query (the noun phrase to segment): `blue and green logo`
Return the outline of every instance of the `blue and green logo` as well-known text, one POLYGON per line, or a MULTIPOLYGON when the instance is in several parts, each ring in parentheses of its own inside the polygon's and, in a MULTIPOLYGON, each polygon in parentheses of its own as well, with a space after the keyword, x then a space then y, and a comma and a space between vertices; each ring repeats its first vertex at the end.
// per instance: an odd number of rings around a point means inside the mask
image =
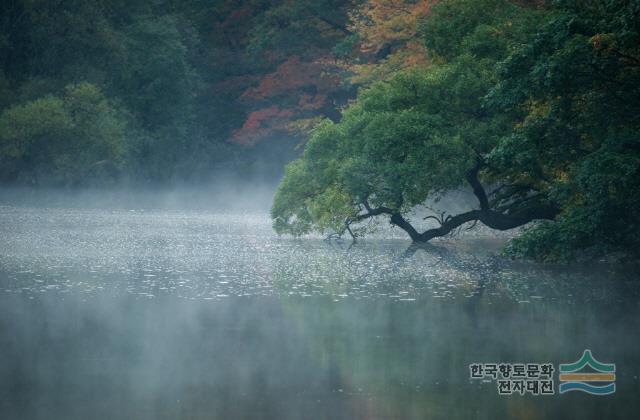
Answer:
POLYGON ((559 391, 560 394, 571 391, 580 391, 595 395, 608 395, 614 393, 616 389, 615 383, 616 375, 615 377, 616 366, 612 363, 603 363, 596 360, 589 349, 583 351, 581 358, 577 362, 559 365, 559 378, 560 382, 559 391), (589 366, 590 371, 580 371, 589 366))

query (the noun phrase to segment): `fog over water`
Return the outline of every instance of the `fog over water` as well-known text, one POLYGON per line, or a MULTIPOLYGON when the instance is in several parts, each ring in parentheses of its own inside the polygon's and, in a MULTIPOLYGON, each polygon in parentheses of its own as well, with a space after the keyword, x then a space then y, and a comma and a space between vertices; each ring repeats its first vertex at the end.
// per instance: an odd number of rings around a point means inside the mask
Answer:
POLYGON ((385 227, 374 237, 357 242, 329 241, 314 235, 300 239, 276 236, 267 215, 274 186, 256 184, 223 189, 162 191, 47 193, 4 190, 0 195, 0 419, 58 419, 351 418, 559 418, 631 418, 640 406, 640 361, 637 328, 640 311, 640 280, 635 267, 597 265, 563 267, 508 261, 498 255, 503 240, 480 231, 420 247, 411 246, 401 232, 385 227), (573 393, 549 396, 498 396, 495 383, 469 380, 469 363, 480 362, 568 363, 577 360, 587 347, 602 362, 616 363, 616 394, 604 397, 573 393))

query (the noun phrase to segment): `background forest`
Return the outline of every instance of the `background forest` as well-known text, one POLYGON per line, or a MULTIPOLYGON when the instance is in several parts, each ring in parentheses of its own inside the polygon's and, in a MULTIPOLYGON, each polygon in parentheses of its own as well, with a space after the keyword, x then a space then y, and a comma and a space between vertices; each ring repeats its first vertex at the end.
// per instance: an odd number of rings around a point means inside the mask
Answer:
POLYGON ((292 121, 332 114, 354 92, 340 83, 340 75, 326 75, 332 49, 346 34, 350 1, 228 1, 10 0, 3 2, 0 19, 0 182, 16 184, 59 186, 100 185, 124 182, 147 185, 178 181, 207 182, 217 173, 277 178, 282 172, 282 166, 294 157, 304 121, 296 126, 292 121))

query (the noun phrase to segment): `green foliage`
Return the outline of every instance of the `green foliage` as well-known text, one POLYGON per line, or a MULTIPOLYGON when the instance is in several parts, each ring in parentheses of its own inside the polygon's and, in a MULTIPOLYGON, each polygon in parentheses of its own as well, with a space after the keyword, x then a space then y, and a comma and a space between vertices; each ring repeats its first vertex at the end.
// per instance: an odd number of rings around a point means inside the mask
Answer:
POLYGON ((12 176, 33 184, 50 184, 76 185, 96 182, 108 182, 116 179, 123 167, 125 150, 125 119, 115 111, 112 105, 95 85, 87 83, 81 83, 76 85, 69 85, 62 97, 47 96, 6 109, 0 116, 0 155, 2 159, 3 176, 12 176))
POLYGON ((138 20, 125 28, 126 42, 125 50, 126 54, 118 65, 119 70, 115 85, 120 97, 124 99, 128 107, 138 113, 142 126, 152 131, 185 123, 191 112, 192 101, 198 82, 195 70, 188 61, 188 42, 179 31, 177 19, 172 16, 164 16, 159 18, 138 20))
POLYGON ((586 4, 559 0, 537 33, 528 43, 517 48, 501 65, 501 81, 490 94, 489 101, 503 110, 517 108, 524 115, 521 126, 493 152, 493 162, 514 180, 527 178, 534 181, 562 206, 563 212, 554 224, 545 224, 529 231, 507 250, 511 255, 553 260, 562 260, 620 252, 634 255, 640 244, 640 226, 638 222, 640 199, 638 180, 640 176, 640 79, 640 25, 637 18, 640 3, 636 1, 595 2, 586 4))
POLYGON ((463 54, 471 54, 476 57, 499 59, 503 58, 510 48, 525 39, 530 32, 532 26, 540 20, 540 14, 534 10, 520 7, 512 2, 505 0, 478 0, 473 2, 466 0, 437 1, 433 7, 430 18, 425 20, 421 26, 421 32, 426 46, 432 55, 450 61, 463 54))
POLYGON ((343 37, 348 34, 347 27, 347 10, 351 3, 339 0, 285 0, 276 3, 273 7, 268 8, 256 17, 256 22, 249 34, 249 50, 255 53, 276 47, 281 53, 296 54, 305 54, 309 52, 309 48, 331 48, 343 37))
POLYGON ((153 8, 144 1, 122 2, 118 0, 76 0, 57 2, 16 0, 8 3, 0 23, 0 61, 3 79, 8 81, 11 99, 0 105, 5 107, 1 135, 4 143, 13 145, 3 150, 21 150, 21 157, 0 155, 5 166, 0 174, 0 181, 34 184, 69 185, 103 182, 107 179, 114 180, 122 175, 133 176, 140 180, 152 178, 161 179, 151 162, 157 160, 162 173, 171 176, 177 163, 171 161, 185 154, 174 145, 183 145, 193 134, 192 108, 198 79, 188 51, 197 45, 197 36, 180 15, 167 13, 166 3, 153 8), (150 143, 154 152, 146 155, 137 152, 150 143), (67 85, 65 97, 59 96, 67 85), (106 100, 101 92, 111 99, 106 100))
POLYGON ((377 83, 361 93, 357 102, 344 111, 339 125, 326 121, 316 128, 300 160, 291 164, 275 198, 272 214, 277 232, 300 235, 315 227, 322 231, 331 230, 342 234, 346 222, 355 219, 365 203, 377 207, 381 206, 407 213, 428 199, 460 186, 465 182, 465 174, 474 166, 476 154, 486 152, 506 128, 502 117, 481 110, 481 99, 493 80, 489 63, 462 57, 454 63, 430 68, 427 72, 411 72, 399 75, 388 82, 377 83))

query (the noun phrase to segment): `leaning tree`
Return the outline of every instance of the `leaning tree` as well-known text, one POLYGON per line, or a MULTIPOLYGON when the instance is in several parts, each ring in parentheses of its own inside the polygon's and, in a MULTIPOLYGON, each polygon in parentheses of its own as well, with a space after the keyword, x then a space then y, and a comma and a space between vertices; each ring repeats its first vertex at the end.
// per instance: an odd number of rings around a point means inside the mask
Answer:
POLYGON ((495 112, 484 106, 484 98, 494 82, 494 60, 462 55, 453 62, 399 75, 389 81, 375 84, 360 94, 358 100, 343 112, 340 123, 325 121, 316 128, 300 159, 290 164, 275 197, 272 213, 276 232, 300 235, 315 230, 340 234, 348 232, 354 237, 362 233, 363 221, 378 216, 387 216, 390 223, 406 231, 413 241, 422 242, 446 235, 464 224, 480 222, 493 229, 505 230, 524 225, 536 219, 553 219, 558 212, 545 193, 544 180, 528 179, 522 176, 505 175, 491 164, 492 157, 504 137, 513 129, 514 115, 508 112, 495 112), (426 217, 438 221, 438 226, 419 232, 410 221, 407 215, 429 201, 439 199, 448 192, 465 187, 472 191, 478 203, 467 211, 453 215, 440 214, 426 217))
POLYGON ((465 224, 480 222, 493 229, 504 230, 543 220, 509 245, 507 252, 514 256, 553 260, 575 259, 581 252, 595 256, 618 252, 637 256, 640 245, 640 107, 640 1, 630 0, 584 3, 561 0, 537 8, 537 2, 516 2, 509 0, 439 0, 420 29, 432 63, 427 69, 408 72, 364 89, 336 124, 327 120, 316 128, 301 158, 288 166, 271 210, 277 232, 299 235, 312 231, 363 234, 363 222, 381 215, 407 232, 414 241, 423 242, 444 235, 465 224), (473 192, 476 202, 466 211, 453 215, 429 215, 439 226, 419 232, 408 217, 415 209, 461 187, 473 192))

